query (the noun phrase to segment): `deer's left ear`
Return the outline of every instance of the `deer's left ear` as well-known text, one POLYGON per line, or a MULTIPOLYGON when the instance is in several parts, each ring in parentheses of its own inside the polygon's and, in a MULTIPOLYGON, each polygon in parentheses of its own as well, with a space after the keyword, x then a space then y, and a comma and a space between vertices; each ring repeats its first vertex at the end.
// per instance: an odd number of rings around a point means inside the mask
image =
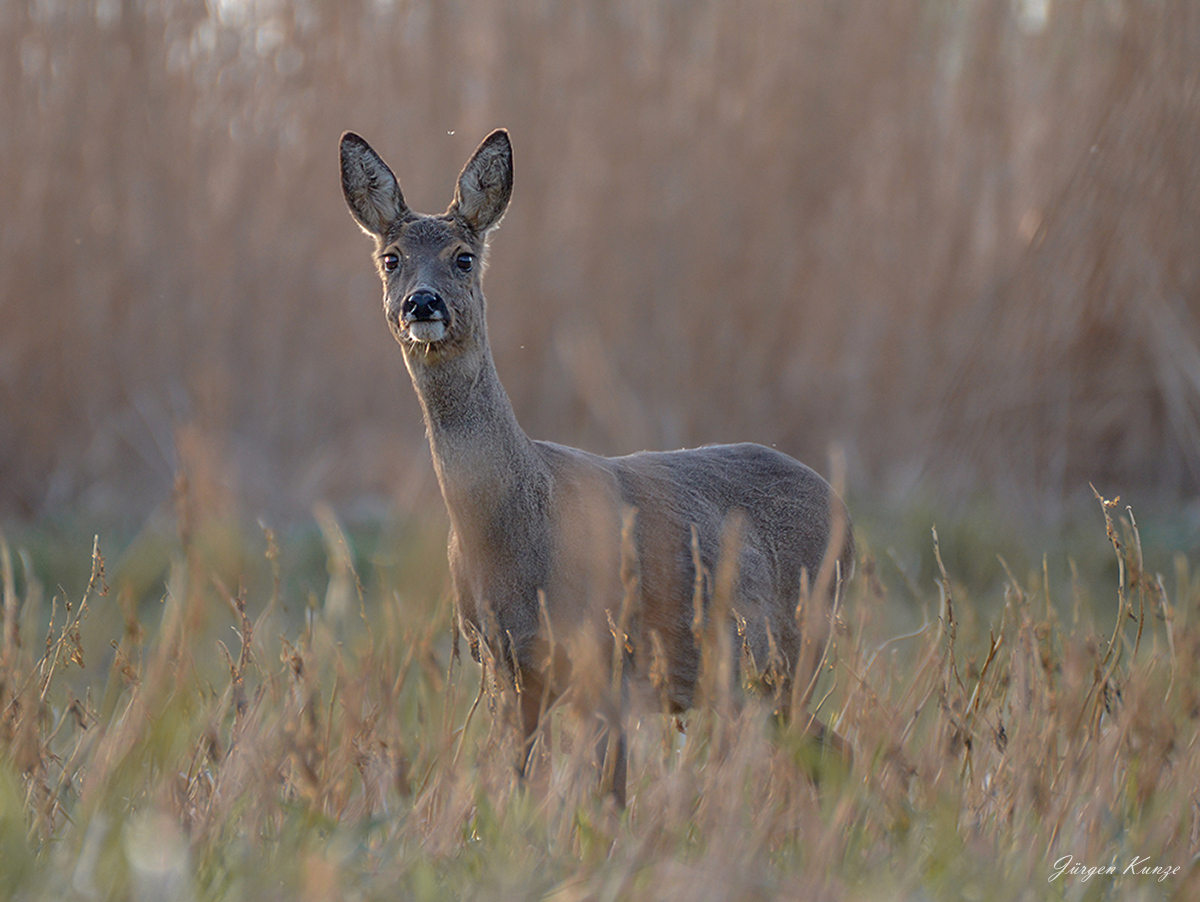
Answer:
POLYGON ((506 130, 498 129, 485 138, 467 163, 459 176, 454 199, 446 213, 462 221, 478 234, 482 235, 497 225, 504 214, 511 196, 513 175, 511 144, 506 130))

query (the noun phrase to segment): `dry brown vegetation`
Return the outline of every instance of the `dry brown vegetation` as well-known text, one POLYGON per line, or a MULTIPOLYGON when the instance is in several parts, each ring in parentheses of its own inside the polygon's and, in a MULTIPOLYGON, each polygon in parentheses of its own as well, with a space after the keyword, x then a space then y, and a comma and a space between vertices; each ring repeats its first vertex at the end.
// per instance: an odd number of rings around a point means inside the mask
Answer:
POLYGON ((0 897, 20 899, 707 899, 1194 898, 1200 894, 1200 583, 1174 537, 1143 543, 1124 507, 1106 538, 1087 485, 1179 502, 1200 480, 1200 5, 1150 0, 790 2, 435 3, 424 0, 31 0, 0 5, 0 514, 0 596, 0 897), (339 196, 334 148, 342 129, 355 128, 394 161, 414 208, 442 209, 459 163, 487 130, 504 124, 516 143, 516 191, 487 280, 497 365, 529 433, 606 453, 734 439, 769 442, 821 467, 832 444, 843 447, 862 552, 819 697, 822 716, 855 745, 848 769, 821 759, 754 705, 702 707, 683 726, 644 712, 632 737, 629 811, 619 816, 595 792, 593 751, 564 716, 527 789, 514 785, 509 734, 474 703, 480 671, 452 657, 441 516, 413 395, 381 316, 365 246, 339 196), (999 493, 1022 530, 1085 493, 1092 521, 1084 538, 1055 540, 1044 561, 992 541, 994 518, 958 521, 931 544, 920 490, 942 499, 999 493), (295 525, 317 500, 316 527, 244 532, 254 516, 295 525), (97 519, 123 521, 113 540, 75 542, 97 519), (1123 873, 1132 859, 1178 871, 1167 878, 1123 873), (9 523, 56 513, 62 532, 9 523), (1063 859, 1115 875, 1054 872, 1063 859))
POLYGON ((1200 449, 1200 10, 1193 4, 1137 0, 793 2, 437 3, 420 1, 29 0, 0 9, 0 323, 0 507, 21 516, 84 506, 133 520, 165 498, 180 468, 224 491, 226 507, 305 510, 321 496, 341 504, 429 487, 416 409, 381 318, 365 249, 338 196, 334 149, 341 129, 356 128, 395 161, 415 208, 441 210, 458 162, 491 126, 510 127, 518 155, 515 205, 495 244, 488 286, 499 371, 529 432, 608 453, 754 437, 821 465, 833 441, 847 449, 851 495, 994 489, 1018 506, 1048 510, 1096 485, 1177 494, 1196 489, 1200 449))
MULTIPOLYGON (((324 552, 306 565, 270 529, 243 541, 237 557, 183 527, 159 599, 138 604, 131 598, 129 557, 109 567, 97 543, 86 588, 49 592, 31 573, 27 551, 0 541, 4 618, 0 688, 0 894, 11 899, 724 899, 1191 899, 1200 891, 1200 677, 1200 583, 1183 557, 1167 577, 1147 570, 1132 513, 1106 504, 1112 568, 1094 561, 1055 581, 1047 566, 1007 579, 1000 599, 980 595, 944 566, 935 531, 936 579, 922 581, 864 547, 818 692, 822 714, 855 748, 850 765, 820 757, 795 726, 774 724, 761 706, 714 697, 682 721, 641 710, 631 737, 630 805, 622 814, 597 793, 593 749, 573 716, 553 715, 552 737, 523 789, 514 779, 512 734, 484 712, 509 703, 492 688, 472 715, 480 670, 453 658, 437 533, 349 537, 328 511, 321 513, 324 552)), ((1107 542, 1096 515, 1095 548, 1107 542)))

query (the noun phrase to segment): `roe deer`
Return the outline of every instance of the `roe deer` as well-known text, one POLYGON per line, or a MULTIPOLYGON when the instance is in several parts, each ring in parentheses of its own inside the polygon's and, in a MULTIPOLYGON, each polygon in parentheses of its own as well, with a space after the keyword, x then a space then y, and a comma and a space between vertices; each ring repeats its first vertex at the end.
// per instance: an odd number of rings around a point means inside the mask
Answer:
MULTIPOLYGON (((497 129, 482 142, 459 175, 454 197, 444 215, 411 212, 393 173, 362 137, 347 131, 340 140, 341 185, 352 216, 375 241, 387 322, 398 343, 422 408, 435 470, 451 523, 448 552, 458 623, 472 638, 472 654, 480 661, 480 646, 516 690, 525 746, 518 770, 523 772, 546 705, 566 686, 574 693, 586 677, 627 687, 631 674, 645 680, 653 668, 669 708, 679 712, 693 703, 701 661, 699 633, 714 595, 713 578, 723 548, 735 547, 736 571, 722 617, 736 623, 740 653, 765 671, 784 708, 807 703, 829 633, 831 598, 853 564, 853 539, 846 509, 824 478, 789 456, 755 443, 608 457, 530 438, 521 430, 495 368, 488 341, 481 281, 488 236, 504 215, 512 190, 512 157, 508 132, 497 129), (736 541, 726 541, 730 519, 737 521, 736 541), (813 614, 802 611, 804 598, 813 598, 813 614)), ((606 723, 613 753, 605 763, 618 806, 625 802, 626 763, 617 692, 590 700, 606 723)))

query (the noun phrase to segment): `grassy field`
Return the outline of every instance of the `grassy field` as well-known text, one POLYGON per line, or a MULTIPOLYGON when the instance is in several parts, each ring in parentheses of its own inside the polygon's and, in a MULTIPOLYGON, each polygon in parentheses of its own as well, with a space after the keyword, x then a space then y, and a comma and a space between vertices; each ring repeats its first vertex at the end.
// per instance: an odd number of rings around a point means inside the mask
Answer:
POLYGON ((846 448, 850 488, 863 494, 985 491, 1057 514, 1087 482, 1179 499, 1200 492, 1200 118, 1196 91, 1200 5, 1149 0, 874 0, 859 2, 600 0, 548 5, 544 0, 306 0, 34 0, 0 7, 0 323, 0 517, 36 518, 62 511, 138 521, 169 491, 175 471, 211 465, 246 510, 304 515, 316 497, 341 505, 394 492, 412 473, 399 462, 426 451, 420 411, 383 318, 368 245, 347 213, 335 164, 338 136, 349 128, 368 138, 392 165, 414 210, 445 210, 462 163, 493 127, 511 129, 516 176, 512 205, 493 241, 486 283, 493 354, 522 424, 531 435, 605 454, 752 439, 820 464, 834 443, 846 448))
POLYGON ((1164 523, 1140 505, 1182 505, 1200 490, 1200 93, 1200 4, 1143 0, 790 2, 342 0, 338 2, 0 2, 0 589, 0 900, 205 899, 1200 899, 1200 577, 1200 534, 1164 523), (382 317, 367 245, 346 212, 335 169, 338 134, 352 127, 392 159, 415 209, 444 209, 462 162, 488 130, 505 125, 517 146, 517 188, 486 277, 497 366, 529 434, 607 454, 751 438, 818 464, 833 446, 844 449, 861 553, 817 693, 821 714, 855 749, 849 766, 822 759, 757 704, 713 703, 675 722, 643 710, 631 735, 630 805, 619 813, 596 794, 592 746, 563 711, 526 787, 516 786, 505 705, 467 656, 455 658, 442 519, 418 405, 382 317), (1089 479, 1140 499, 1076 512, 1076 490, 1089 479), (960 503, 954 515, 910 501, 923 493, 960 503), (246 526, 245 511, 302 521, 246 526), (975 492, 1010 504, 974 510, 975 492))
POLYGON ((847 589, 819 698, 822 716, 855 746, 850 765, 824 759, 756 705, 711 705, 676 722, 643 711, 631 738, 630 805, 621 814, 596 794, 592 744, 579 740, 579 720, 561 711, 528 785, 515 784, 512 739, 496 722, 506 700, 484 691, 478 665, 454 658, 440 527, 393 523, 348 530, 323 508, 310 531, 281 534, 178 522, 164 534, 142 534, 108 557, 105 543, 23 530, 0 544, 5 608, 0 713, 0 897, 16 899, 835 899, 1188 899, 1200 893, 1200 753, 1195 738, 1200 705, 1200 581, 1168 545, 1145 549, 1130 510, 1099 504, 1078 558, 1060 548, 1029 565, 1008 561, 960 528, 928 531, 911 564, 861 524, 859 570, 847 589), (956 562, 973 558, 987 563, 963 576, 956 562), (1143 555, 1168 562, 1162 576, 1143 564, 1143 555))

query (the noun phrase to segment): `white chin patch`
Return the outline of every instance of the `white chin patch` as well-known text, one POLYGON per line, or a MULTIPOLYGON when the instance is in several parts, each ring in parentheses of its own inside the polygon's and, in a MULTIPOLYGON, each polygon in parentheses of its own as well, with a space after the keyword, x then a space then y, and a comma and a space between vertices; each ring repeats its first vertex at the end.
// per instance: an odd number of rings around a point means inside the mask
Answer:
POLYGON ((407 327, 408 334, 415 342, 431 344, 440 341, 446 336, 446 330, 444 322, 437 320, 422 320, 409 323, 407 327))

